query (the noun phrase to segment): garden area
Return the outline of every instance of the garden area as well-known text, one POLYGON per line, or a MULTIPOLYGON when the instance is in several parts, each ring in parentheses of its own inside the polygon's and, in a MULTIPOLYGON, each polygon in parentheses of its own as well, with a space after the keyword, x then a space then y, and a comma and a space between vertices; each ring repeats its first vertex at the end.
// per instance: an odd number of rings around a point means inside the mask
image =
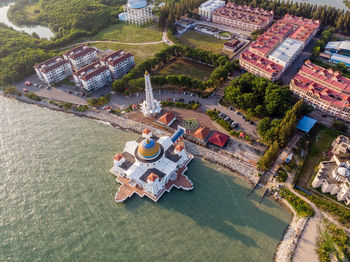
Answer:
POLYGON ((194 78, 192 79, 203 80, 208 80, 210 75, 213 70, 211 67, 183 59, 175 59, 174 61, 164 66, 159 70, 158 69, 157 74, 162 75, 184 75, 194 78))
POLYGON ((303 217, 311 217, 314 215, 314 211, 310 205, 300 198, 293 193, 289 190, 285 188, 281 188, 279 192, 279 193, 285 200, 289 202, 296 212, 298 216, 303 217))
POLYGON ((190 30, 180 36, 179 39, 181 43, 189 46, 199 48, 208 51, 216 53, 220 53, 222 51, 223 45, 227 40, 225 40, 219 39, 211 35, 209 35, 191 30, 190 30))

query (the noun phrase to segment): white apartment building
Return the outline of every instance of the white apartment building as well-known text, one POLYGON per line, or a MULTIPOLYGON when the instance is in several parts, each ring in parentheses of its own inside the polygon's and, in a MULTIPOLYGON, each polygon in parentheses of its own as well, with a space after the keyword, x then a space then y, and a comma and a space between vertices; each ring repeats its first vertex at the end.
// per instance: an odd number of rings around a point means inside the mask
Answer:
POLYGON ((89 65, 81 69, 73 74, 74 81, 79 88, 83 88, 88 91, 89 91, 100 88, 107 84, 109 84, 112 80, 110 72, 108 67, 100 64, 99 62, 95 62, 95 63, 89 65))
POLYGON ((134 56, 133 55, 122 50, 119 50, 109 55, 102 58, 101 59, 101 64, 108 67, 111 73, 113 78, 117 79, 128 73, 135 64, 134 56))
POLYGON ((222 7, 225 6, 225 1, 219 0, 209 0, 200 5, 199 10, 199 14, 203 20, 212 21, 213 12, 217 9, 222 7))
POLYGON ((81 46, 75 48, 71 50, 64 53, 63 56, 65 59, 70 61, 73 67, 76 71, 90 64, 98 59, 97 54, 97 52, 95 48, 89 47, 85 45, 81 45, 81 46))
POLYGON ((281 45, 280 45, 270 54, 268 58, 273 61, 283 66, 285 71, 285 69, 289 67, 288 66, 294 62, 294 61, 302 51, 304 43, 301 41, 289 38, 288 38, 283 41, 281 45))
POLYGON ((48 84, 59 82, 68 77, 72 75, 73 71, 72 67, 68 60, 64 60, 61 56, 57 56, 55 57, 47 60, 41 63, 34 66, 35 71, 37 75, 40 79, 48 84))

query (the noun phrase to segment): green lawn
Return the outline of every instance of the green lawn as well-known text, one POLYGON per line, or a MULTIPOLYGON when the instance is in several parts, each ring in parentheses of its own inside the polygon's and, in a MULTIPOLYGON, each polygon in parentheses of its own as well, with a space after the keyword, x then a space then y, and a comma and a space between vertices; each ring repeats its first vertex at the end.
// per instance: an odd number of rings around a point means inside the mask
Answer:
POLYGON ((157 72, 158 74, 163 75, 186 75, 195 79, 200 80, 205 80, 209 79, 209 77, 213 69, 210 67, 196 63, 190 62, 183 59, 176 59, 176 61, 172 63, 169 64, 157 72))
POLYGON ((99 44, 95 44, 91 45, 94 46, 104 50, 107 49, 111 49, 117 51, 115 50, 121 49, 131 53, 135 56, 135 63, 138 64, 143 61, 154 56, 157 53, 166 47, 166 44, 162 43, 161 44, 149 45, 133 45, 121 44, 101 43, 97 43, 99 44))
POLYGON ((322 154, 327 153, 333 141, 340 133, 339 131, 322 126, 316 125, 310 133, 310 137, 309 141, 310 145, 310 149, 303 166, 299 177, 297 183, 302 186, 307 186, 313 174, 315 174, 317 168, 320 162, 327 159, 322 154))
POLYGON ((227 40, 217 39, 216 37, 202 33, 197 32, 192 30, 190 30, 179 37, 180 42, 181 42, 186 45, 199 48, 204 50, 209 51, 216 53, 218 53, 222 51, 223 45, 226 41, 227 40))
POLYGON ((37 20, 41 12, 37 13, 35 13, 35 10, 39 10, 40 11, 41 9, 42 0, 38 0, 40 1, 29 3, 28 3, 23 7, 23 11, 27 19, 31 21, 36 21, 36 18, 37 20))
POLYGON ((89 40, 112 40, 122 42, 140 43, 141 42, 154 42, 162 40, 162 33, 161 31, 145 27, 139 27, 122 23, 118 24, 111 25, 102 30, 94 36, 89 38, 89 40))

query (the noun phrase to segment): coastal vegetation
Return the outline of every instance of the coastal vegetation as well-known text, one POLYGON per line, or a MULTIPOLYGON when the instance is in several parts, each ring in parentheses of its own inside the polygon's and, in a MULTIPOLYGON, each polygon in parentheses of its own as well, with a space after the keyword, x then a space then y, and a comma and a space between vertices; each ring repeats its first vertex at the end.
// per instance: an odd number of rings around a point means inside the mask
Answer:
POLYGON ((317 252, 319 256, 320 262, 329 262, 334 261, 333 257, 338 261, 350 261, 350 239, 343 229, 338 227, 334 224, 329 222, 330 221, 325 221, 324 225, 322 229, 320 237, 317 244, 317 252))
POLYGON ((111 95, 109 94, 105 96, 101 96, 100 98, 96 98, 94 97, 88 100, 88 105, 96 107, 100 107, 105 105, 110 101, 111 95))
POLYGON ((5 94, 13 94, 19 96, 23 95, 22 94, 21 92, 16 89, 16 87, 12 86, 7 86, 9 87, 4 87, 3 90, 5 94))
POLYGON ((288 110, 282 120, 273 122, 266 118, 263 122, 264 124, 263 126, 259 121, 258 127, 258 131, 261 135, 265 141, 271 144, 269 148, 259 160, 258 165, 262 170, 266 170, 271 167, 273 163, 277 158, 281 147, 285 146, 294 133, 296 126, 298 118, 302 112, 303 108, 303 100, 299 100, 293 107, 292 109, 288 110))
POLYGON ((30 99, 37 101, 41 101, 41 98, 36 94, 32 92, 27 92, 29 93, 25 93, 24 96, 30 99))
POLYGON ((288 189, 286 188, 281 188, 279 192, 280 196, 284 198, 285 200, 289 202, 289 203, 293 208, 296 212, 298 216, 303 217, 311 217, 314 215, 314 211, 312 207, 311 206, 288 189))

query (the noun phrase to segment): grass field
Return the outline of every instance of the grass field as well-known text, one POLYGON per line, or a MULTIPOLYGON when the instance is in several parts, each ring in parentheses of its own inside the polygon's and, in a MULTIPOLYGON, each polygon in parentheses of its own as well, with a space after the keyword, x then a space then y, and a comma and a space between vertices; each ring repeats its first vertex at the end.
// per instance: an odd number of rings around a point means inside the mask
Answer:
POLYGON ((162 40, 162 32, 158 30, 153 29, 146 27, 139 27, 131 25, 121 23, 117 24, 111 25, 102 30, 94 36, 89 38, 89 40, 112 40, 122 42, 138 43, 143 42, 154 42, 162 40))
POLYGON ((138 64, 143 61, 154 56, 157 53, 166 47, 167 45, 164 43, 152 45, 143 45, 141 46, 135 45, 117 44, 105 43, 97 43, 99 44, 95 44, 91 45, 94 46, 104 50, 107 49, 111 49, 117 51, 115 50, 121 49, 131 53, 135 56, 135 63, 138 64))
POLYGON ((23 9, 24 13, 28 20, 32 20, 34 21, 38 18, 40 13, 35 13, 35 10, 40 10, 41 8, 42 0, 39 0, 39 1, 26 4, 23 9))
POLYGON ((205 80, 209 79, 209 77, 213 69, 210 67, 196 63, 194 63, 187 61, 183 59, 176 59, 176 61, 169 64, 157 72, 158 74, 163 75, 186 75, 195 79, 200 80, 205 80))
POLYGON ((218 53, 222 51, 223 45, 226 41, 227 40, 218 39, 213 36, 191 30, 190 30, 179 37, 180 42, 184 43, 183 44, 209 51, 216 53, 218 53))

